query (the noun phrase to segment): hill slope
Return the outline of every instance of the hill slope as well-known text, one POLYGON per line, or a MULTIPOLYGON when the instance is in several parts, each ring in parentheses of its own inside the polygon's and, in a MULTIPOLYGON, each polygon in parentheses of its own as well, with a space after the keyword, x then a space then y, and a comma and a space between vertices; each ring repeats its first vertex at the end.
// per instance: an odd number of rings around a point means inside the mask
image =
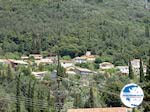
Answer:
POLYGON ((61 55, 69 55, 72 57, 83 54, 87 50, 91 50, 94 54, 99 54, 104 57, 107 56, 109 60, 116 64, 125 63, 128 57, 132 57, 136 58, 141 56, 145 58, 147 56, 150 49, 150 37, 148 33, 149 29, 150 21, 150 14, 148 10, 144 9, 144 0, 79 0, 64 0, 60 1, 50 0, 4 0, 0 0, 0 53, 4 55, 9 52, 18 52, 24 54, 33 53, 37 53, 42 51, 51 52, 56 52, 59 48, 61 55))

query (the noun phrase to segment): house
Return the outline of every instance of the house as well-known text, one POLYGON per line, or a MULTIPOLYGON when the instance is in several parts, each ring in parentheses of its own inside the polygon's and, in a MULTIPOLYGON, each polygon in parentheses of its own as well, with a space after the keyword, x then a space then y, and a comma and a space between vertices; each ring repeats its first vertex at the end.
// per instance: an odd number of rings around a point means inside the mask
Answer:
POLYGON ((116 68, 118 69, 120 73, 125 75, 129 74, 129 67, 127 66, 117 66, 116 68))
POLYGON ((35 60, 35 62, 37 65, 42 64, 46 65, 47 64, 52 64, 54 62, 52 60, 47 58, 44 58, 40 60, 35 60))
POLYGON ((6 59, 0 59, 0 63, 3 64, 10 64, 10 61, 6 59))
POLYGON ((95 60, 97 56, 95 55, 91 55, 91 51, 87 51, 85 55, 83 55, 80 57, 78 57, 74 58, 74 62, 77 63, 82 63, 91 62, 95 61, 95 60))
POLYGON ((104 63, 100 63, 99 66, 100 69, 105 70, 114 68, 114 65, 112 63, 108 62, 102 62, 104 63))
POLYGON ((25 61, 29 59, 29 57, 27 56, 21 56, 21 60, 24 60, 25 61))
POLYGON ((74 71, 76 74, 85 75, 91 74, 94 73, 94 72, 88 69, 84 68, 76 67, 74 71))
POLYGON ((81 58, 85 59, 89 62, 91 62, 95 61, 96 57, 95 55, 91 55, 89 56, 81 56, 81 58))
POLYGON ((140 68, 140 59, 133 59, 132 61, 131 59, 131 64, 133 68, 140 68))
POLYGON ((71 66, 66 68, 64 69, 66 69, 66 73, 69 74, 75 75, 76 74, 75 71, 75 66, 71 66))
POLYGON ((65 68, 69 67, 74 66, 74 63, 72 61, 68 60, 60 60, 60 62, 61 66, 65 68))
POLYGON ((94 108, 80 109, 68 109, 68 111, 66 112, 132 112, 132 109, 130 109, 123 107, 116 107, 112 108, 94 108))
POLYGON ((32 57, 36 60, 40 60, 44 57, 42 55, 38 54, 30 54, 29 57, 32 57))
POLYGON ((58 59, 57 55, 53 54, 51 54, 47 57, 44 58, 52 60, 54 64, 57 64, 58 60, 58 59))
MULTIPOLYGON (((140 71, 140 59, 133 59, 132 61, 131 59, 131 63, 133 71, 138 74, 140 71)), ((146 72, 146 67, 147 66, 143 65, 143 70, 145 74, 146 72)), ((142 63, 143 63, 143 62, 142 61, 142 63)))
POLYGON ((36 76, 34 77, 40 80, 43 80, 44 76, 48 73, 47 71, 43 71, 41 72, 32 72, 32 75, 36 76))
POLYGON ((4 63, 5 62, 7 64, 11 65, 13 69, 14 67, 15 71, 18 65, 22 65, 27 66, 28 64, 28 63, 22 60, 18 60, 10 59, 5 59, 4 63))
POLYGON ((81 56, 81 57, 86 58, 87 61, 95 61, 96 57, 96 55, 91 55, 91 51, 87 51, 85 55, 81 56))
POLYGON ((86 63, 87 61, 88 60, 84 57, 76 57, 73 59, 74 63, 86 63))

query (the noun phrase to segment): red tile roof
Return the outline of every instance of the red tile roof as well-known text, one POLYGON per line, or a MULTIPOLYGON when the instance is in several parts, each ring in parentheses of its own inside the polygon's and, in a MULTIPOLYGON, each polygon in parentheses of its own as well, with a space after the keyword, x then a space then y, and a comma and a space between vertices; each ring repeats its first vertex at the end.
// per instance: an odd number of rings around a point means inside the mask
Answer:
POLYGON ((129 109, 124 107, 119 107, 115 108, 96 108, 82 109, 69 109, 68 112, 128 112, 129 109))

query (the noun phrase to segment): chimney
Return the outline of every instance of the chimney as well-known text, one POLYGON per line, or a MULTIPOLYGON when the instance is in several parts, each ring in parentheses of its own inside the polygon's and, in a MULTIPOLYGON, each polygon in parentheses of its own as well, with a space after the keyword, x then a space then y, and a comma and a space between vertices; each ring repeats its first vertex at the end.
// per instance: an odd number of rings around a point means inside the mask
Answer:
POLYGON ((87 51, 86 54, 86 56, 90 56, 91 55, 91 51, 87 51))

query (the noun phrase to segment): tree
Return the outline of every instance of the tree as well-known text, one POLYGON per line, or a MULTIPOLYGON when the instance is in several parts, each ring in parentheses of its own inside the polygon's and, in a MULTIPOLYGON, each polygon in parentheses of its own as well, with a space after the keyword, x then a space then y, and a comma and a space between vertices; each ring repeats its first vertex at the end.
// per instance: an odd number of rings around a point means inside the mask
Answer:
POLYGON ((31 89, 31 100, 32 98, 31 102, 32 106, 31 107, 31 112, 34 112, 34 98, 35 90, 36 80, 35 80, 31 89))
POLYGON ((31 89, 32 91, 31 86, 31 79, 29 82, 27 95, 25 101, 26 110, 29 112, 31 112, 31 102, 32 104, 31 100, 29 100, 31 96, 31 89))
POLYGON ((101 3, 104 1, 102 0, 97 0, 98 4, 100 2, 101 3))
POLYGON ((141 58, 140 61, 140 82, 144 82, 144 76, 143 67, 143 63, 141 58))
POLYGON ((8 66, 7 71, 7 80, 9 81, 13 79, 13 73, 12 68, 9 64, 8 66))
POLYGON ((100 57, 96 57, 95 61, 93 61, 97 64, 98 64, 102 63, 102 59, 100 57))
POLYGON ((76 93, 78 94, 75 94, 74 103, 75 104, 73 104, 75 108, 80 108, 81 106, 81 97, 80 93, 76 93))
POLYGON ((150 81, 150 59, 149 57, 147 65, 147 69, 145 79, 148 81, 150 81))
POLYGON ((19 99, 20 95, 20 76, 17 76, 16 79, 16 112, 21 112, 20 101, 20 97, 19 99))
POLYGON ((147 24, 145 27, 145 35, 146 37, 150 37, 149 26, 147 24))
POLYGON ((62 94, 60 86, 61 81, 62 83, 62 78, 66 77, 65 69, 61 66, 60 61, 59 52, 58 54, 58 58, 57 62, 58 60, 57 64, 58 62, 57 69, 57 90, 55 104, 56 102, 56 111, 59 112, 60 112, 62 108, 64 103, 64 98, 60 95, 62 94))
POLYGON ((130 79, 134 79, 134 73, 133 73, 131 61, 129 59, 129 77, 130 79))
POLYGON ((143 106, 144 108, 144 112, 149 112, 150 110, 150 104, 149 106, 150 98, 150 58, 149 58, 147 66, 147 70, 145 78, 146 81, 144 83, 144 88, 143 86, 144 93, 144 97, 145 95, 144 100, 143 106))
POLYGON ((94 108, 95 106, 94 100, 94 96, 93 87, 91 87, 90 90, 89 94, 89 98, 86 103, 85 106, 87 108, 94 108))

